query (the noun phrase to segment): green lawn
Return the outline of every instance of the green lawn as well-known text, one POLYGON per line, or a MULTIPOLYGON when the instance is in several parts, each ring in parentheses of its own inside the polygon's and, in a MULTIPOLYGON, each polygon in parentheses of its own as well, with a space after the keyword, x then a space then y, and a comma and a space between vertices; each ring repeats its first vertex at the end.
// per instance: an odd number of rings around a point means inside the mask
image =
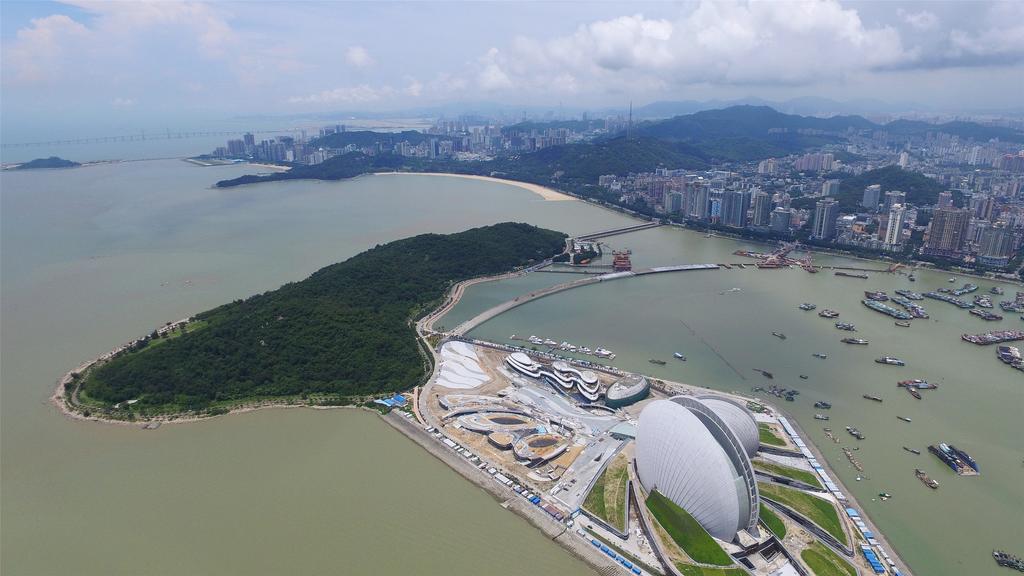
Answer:
POLYGON ((784 538, 787 532, 785 524, 777 514, 765 506, 765 504, 761 503, 759 513, 761 521, 768 527, 768 529, 780 539, 784 538))
POLYGON ((848 541, 835 507, 830 501, 790 488, 778 485, 759 482, 758 487, 761 494, 769 498, 787 506, 809 519, 832 535, 841 543, 848 546, 848 541))
POLYGON ((673 540, 692 560, 699 563, 720 566, 728 566, 734 563, 732 559, 690 514, 666 497, 656 491, 652 491, 646 501, 646 505, 653 515, 673 540))
POLYGON ((819 542, 815 541, 808 548, 801 552, 801 558, 816 576, 856 576, 856 572, 855 568, 830 549, 819 542))
POLYGON ((676 566, 684 576, 748 576, 744 570, 736 568, 709 568, 690 564, 676 563, 676 566))
POLYGON ((759 435, 759 440, 762 444, 766 444, 772 446, 778 446, 782 447, 786 446, 786 442, 776 434, 772 427, 771 427, 766 423, 758 423, 759 435))
POLYGON ((603 471, 586 497, 583 507, 587 510, 621 531, 626 531, 626 505, 628 482, 628 462, 625 457, 620 455, 603 471))
POLYGON ((814 487, 821 489, 823 488, 816 475, 812 472, 780 464, 758 460, 753 460, 752 464, 754 468, 780 476, 797 480, 814 487))

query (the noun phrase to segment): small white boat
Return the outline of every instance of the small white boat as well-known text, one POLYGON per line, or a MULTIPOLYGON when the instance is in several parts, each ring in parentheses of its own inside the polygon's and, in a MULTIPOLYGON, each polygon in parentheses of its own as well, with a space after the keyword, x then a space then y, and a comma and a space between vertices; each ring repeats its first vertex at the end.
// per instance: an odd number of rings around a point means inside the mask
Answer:
POLYGON ((678 360, 686 361, 686 357, 682 354, 678 352, 675 352, 674 355, 675 358, 680 359, 678 360))

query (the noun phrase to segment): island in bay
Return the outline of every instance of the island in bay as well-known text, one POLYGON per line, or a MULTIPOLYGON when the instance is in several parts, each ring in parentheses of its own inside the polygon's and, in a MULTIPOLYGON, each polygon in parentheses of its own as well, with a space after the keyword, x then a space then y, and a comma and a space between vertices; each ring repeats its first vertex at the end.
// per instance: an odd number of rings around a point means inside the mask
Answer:
POLYGON ((595 568, 639 574, 786 574, 808 566, 817 574, 847 574, 885 562, 898 574, 902 562, 865 516, 858 515, 856 501, 828 470, 796 424, 769 404, 751 397, 625 372, 613 366, 615 351, 530 336, 512 345, 467 338, 471 328, 511 308, 563 290, 645 274, 698 272, 718 265, 688 265, 632 271, 628 254, 615 253, 614 271, 529 292, 449 329, 436 324, 474 283, 523 274, 601 250, 593 240, 657 224, 643 223, 578 237, 519 223, 502 223, 448 235, 426 234, 384 244, 314 273, 309 278, 166 325, 65 375, 54 398, 67 413, 86 418, 120 422, 144 421, 144 427, 267 406, 336 406, 357 404, 378 410, 387 422, 595 568), (868 533, 872 545, 858 543, 868 533))

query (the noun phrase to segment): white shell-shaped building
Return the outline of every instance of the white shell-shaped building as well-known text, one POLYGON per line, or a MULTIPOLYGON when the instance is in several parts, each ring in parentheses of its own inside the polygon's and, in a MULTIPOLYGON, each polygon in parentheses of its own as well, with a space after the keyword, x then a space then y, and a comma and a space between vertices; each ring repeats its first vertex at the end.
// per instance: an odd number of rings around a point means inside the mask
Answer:
POLYGON ((668 400, 658 400, 646 406, 640 416, 636 439, 635 458, 639 480, 648 492, 656 490, 686 510, 714 537, 724 541, 732 541, 741 529, 757 535, 759 497, 752 467, 742 442, 726 421, 707 402, 688 396, 678 396, 668 400))
POLYGON ((760 443, 757 423, 750 411, 738 401, 726 397, 713 395, 697 396, 701 402, 709 407, 729 426, 739 439, 748 457, 753 457, 759 448, 760 443))

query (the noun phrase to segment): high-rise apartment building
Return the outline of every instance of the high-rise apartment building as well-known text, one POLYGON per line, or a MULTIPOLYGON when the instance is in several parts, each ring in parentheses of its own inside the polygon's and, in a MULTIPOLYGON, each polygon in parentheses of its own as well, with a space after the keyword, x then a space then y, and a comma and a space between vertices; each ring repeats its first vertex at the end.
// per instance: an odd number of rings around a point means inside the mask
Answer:
POLYGON ((835 200, 829 199, 824 199, 816 202, 816 206, 811 237, 812 239, 827 240, 833 237, 835 232, 835 221, 839 214, 839 204, 835 200))
POLYGON ((768 226, 770 222, 771 206, 771 196, 765 192, 758 190, 753 195, 753 209, 751 225, 761 227, 768 226))
POLYGON ((876 184, 866 187, 863 193, 861 205, 862 207, 872 211, 877 209, 880 200, 881 190, 881 185, 876 184))
POLYGON ((943 256, 956 256, 963 245, 970 219, 970 211, 965 209, 947 208, 939 208, 934 211, 929 227, 928 238, 924 247, 924 253, 943 256))

